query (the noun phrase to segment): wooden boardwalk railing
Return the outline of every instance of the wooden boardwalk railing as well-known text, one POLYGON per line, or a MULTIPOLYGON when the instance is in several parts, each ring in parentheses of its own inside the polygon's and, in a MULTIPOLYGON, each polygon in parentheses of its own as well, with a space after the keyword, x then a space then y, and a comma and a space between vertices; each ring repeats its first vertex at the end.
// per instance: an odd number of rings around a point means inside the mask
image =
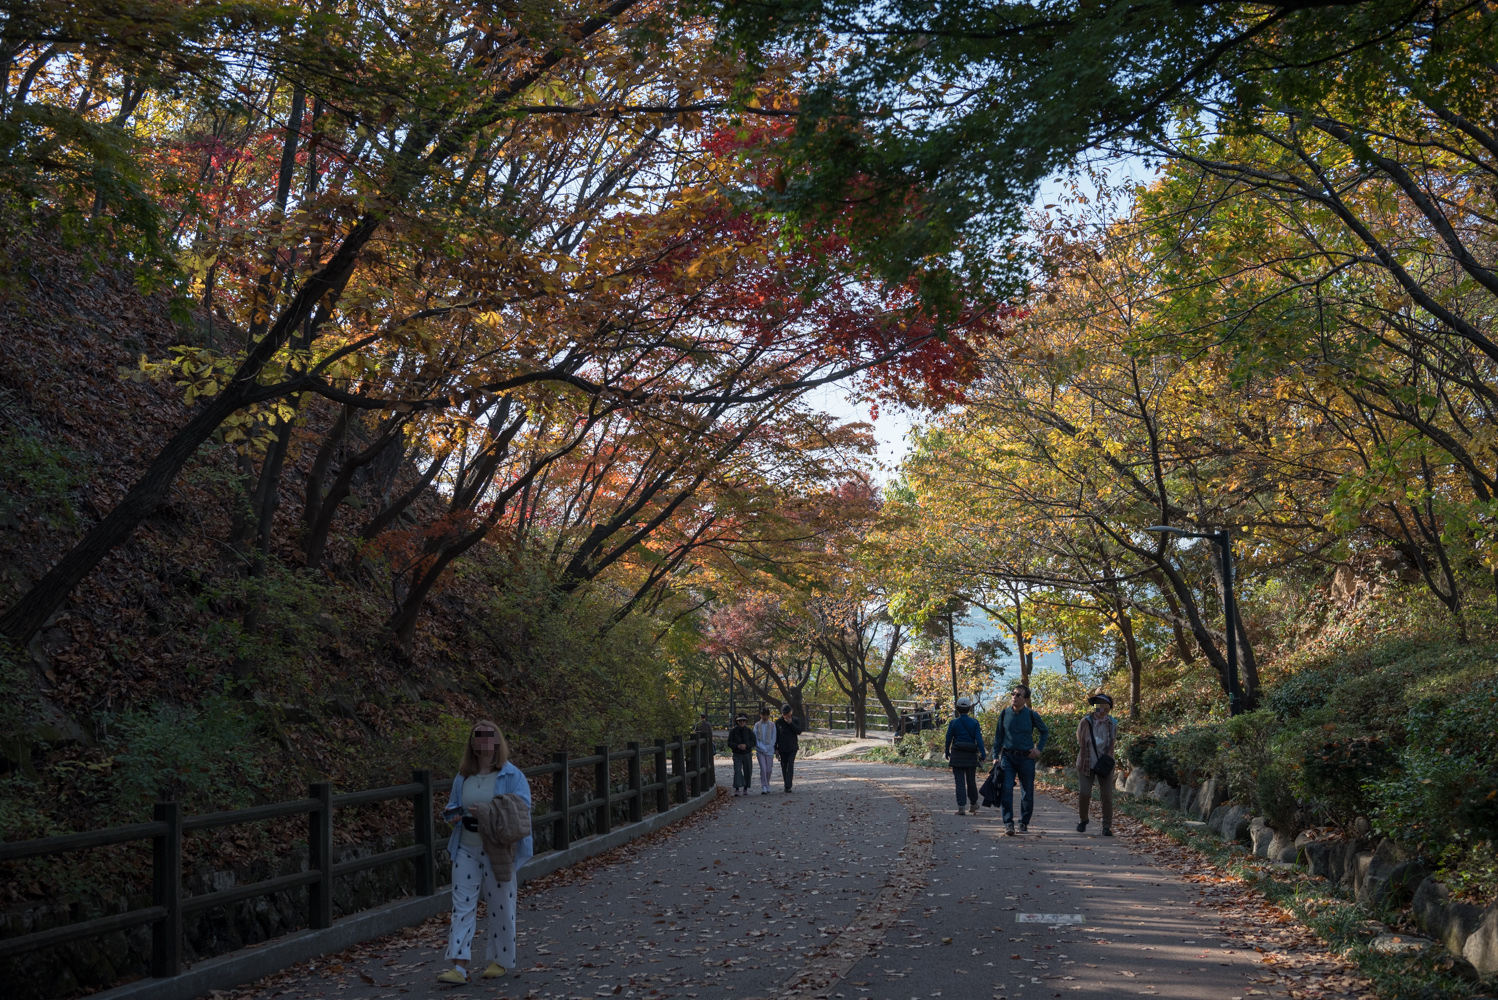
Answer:
MULTIPOLYGON (((408 784, 335 794, 329 782, 312 783, 306 798, 184 818, 178 802, 157 802, 151 822, 0 845, 0 864, 146 840, 153 841, 151 906, 0 940, 0 959, 143 925, 152 926, 151 977, 175 977, 182 969, 183 916, 307 885, 309 926, 316 930, 333 925, 333 879, 407 859, 415 863, 415 893, 429 897, 437 891, 434 780, 429 770, 416 770, 408 784), (308 818, 309 870, 207 893, 182 896, 182 838, 185 833, 306 814, 308 818), (334 864, 333 823, 336 809, 405 798, 411 799, 414 841, 411 845, 334 864)), ((550 828, 551 851, 571 846, 573 819, 590 813, 594 835, 611 831, 613 806, 625 802, 630 823, 642 821, 649 802, 654 813, 668 810, 673 796, 679 804, 713 789, 715 780, 711 746, 705 737, 678 737, 646 746, 631 741, 623 751, 599 745, 590 756, 576 758, 558 752, 551 763, 522 770, 532 783, 550 775, 551 809, 532 816, 533 833, 550 828), (572 777, 577 769, 593 768, 592 797, 573 803, 572 777), (627 761, 626 789, 616 792, 611 765, 627 761), (652 760, 650 783, 643 782, 644 759, 652 760)))

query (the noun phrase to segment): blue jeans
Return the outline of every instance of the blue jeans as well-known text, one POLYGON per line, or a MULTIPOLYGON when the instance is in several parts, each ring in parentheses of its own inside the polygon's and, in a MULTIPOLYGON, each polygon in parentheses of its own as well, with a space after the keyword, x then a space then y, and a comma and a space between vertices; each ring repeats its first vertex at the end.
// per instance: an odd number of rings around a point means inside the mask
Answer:
POLYGON ((1013 782, 1017 776, 1022 790, 1020 822, 1028 825, 1033 812, 1035 760, 1028 757, 1028 752, 1006 751, 1001 756, 999 777, 1002 820, 1007 825, 1013 823, 1013 782))
POLYGON ((976 767, 953 767, 952 771, 955 782, 957 803, 959 807, 964 807, 970 798, 975 812, 979 804, 976 777, 976 767))

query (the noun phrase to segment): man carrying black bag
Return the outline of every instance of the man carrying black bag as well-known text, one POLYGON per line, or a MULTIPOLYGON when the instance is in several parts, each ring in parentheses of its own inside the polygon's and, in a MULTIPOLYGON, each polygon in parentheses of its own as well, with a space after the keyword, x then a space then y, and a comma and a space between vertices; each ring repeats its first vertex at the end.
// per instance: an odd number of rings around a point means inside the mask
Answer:
POLYGON ((1111 826, 1114 786, 1116 722, 1111 716, 1112 700, 1107 694, 1097 692, 1088 699, 1095 711, 1084 716, 1079 723, 1077 733, 1079 749, 1076 765, 1079 781, 1079 821, 1076 830, 1085 833, 1089 820, 1092 786, 1097 785, 1102 810, 1103 836, 1113 836, 1111 826))
POLYGON ((968 799, 972 800, 972 815, 976 816, 978 811, 978 790, 976 782, 976 769, 987 755, 980 726, 971 716, 972 700, 964 696, 956 700, 956 716, 949 723, 946 735, 944 753, 952 767, 958 806, 957 815, 965 815, 968 799))

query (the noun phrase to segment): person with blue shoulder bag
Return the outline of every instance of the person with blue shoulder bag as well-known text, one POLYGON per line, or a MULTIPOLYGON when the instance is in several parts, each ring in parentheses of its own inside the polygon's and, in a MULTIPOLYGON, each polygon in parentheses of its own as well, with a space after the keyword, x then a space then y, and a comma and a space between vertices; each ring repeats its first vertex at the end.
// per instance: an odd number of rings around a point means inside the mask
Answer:
POLYGON ((994 737, 996 761, 999 773, 1001 811, 1006 835, 1013 836, 1015 832, 1013 802, 1013 788, 1015 780, 1019 781, 1022 791, 1019 830, 1026 833, 1033 812, 1035 767, 1048 738, 1048 730, 1042 718, 1027 704, 1031 694, 1028 686, 1021 684, 1013 689, 1011 705, 1002 709, 994 737))
POLYGON ((976 774, 977 767, 987 756, 980 725, 971 716, 973 701, 966 696, 956 700, 957 715, 950 721, 946 733, 944 754, 951 763, 956 788, 957 816, 965 815, 969 798, 972 803, 972 815, 977 816, 979 801, 976 774))

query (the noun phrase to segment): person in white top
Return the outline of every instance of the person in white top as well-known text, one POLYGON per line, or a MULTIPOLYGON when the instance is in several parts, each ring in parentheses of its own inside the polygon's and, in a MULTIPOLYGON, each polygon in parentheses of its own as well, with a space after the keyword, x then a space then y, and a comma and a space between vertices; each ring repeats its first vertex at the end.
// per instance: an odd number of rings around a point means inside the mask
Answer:
POLYGON ((753 728, 756 744, 756 752, 760 773, 761 794, 769 794, 772 775, 776 734, 776 727, 768 707, 761 707, 760 718, 753 728))
POLYGON ((476 929, 477 902, 482 893, 488 912, 488 964, 482 978, 499 978, 516 964, 516 872, 534 853, 530 835, 518 843, 512 872, 505 883, 497 883, 474 816, 480 806, 496 797, 516 793, 529 805, 532 795, 525 775, 508 760, 508 745, 497 724, 484 719, 473 726, 443 816, 455 825, 448 847, 452 862, 452 917, 446 958, 454 964, 438 976, 439 982, 460 984, 469 982, 468 965, 476 929))
POLYGON ((1113 836, 1111 827, 1115 773, 1116 720, 1110 717, 1112 705, 1111 697, 1098 691, 1088 699, 1095 709, 1082 718, 1078 725, 1077 736, 1079 750, 1076 765, 1079 781, 1079 821, 1076 830, 1085 833, 1089 820, 1092 787, 1097 786, 1102 810, 1103 836, 1113 836))

